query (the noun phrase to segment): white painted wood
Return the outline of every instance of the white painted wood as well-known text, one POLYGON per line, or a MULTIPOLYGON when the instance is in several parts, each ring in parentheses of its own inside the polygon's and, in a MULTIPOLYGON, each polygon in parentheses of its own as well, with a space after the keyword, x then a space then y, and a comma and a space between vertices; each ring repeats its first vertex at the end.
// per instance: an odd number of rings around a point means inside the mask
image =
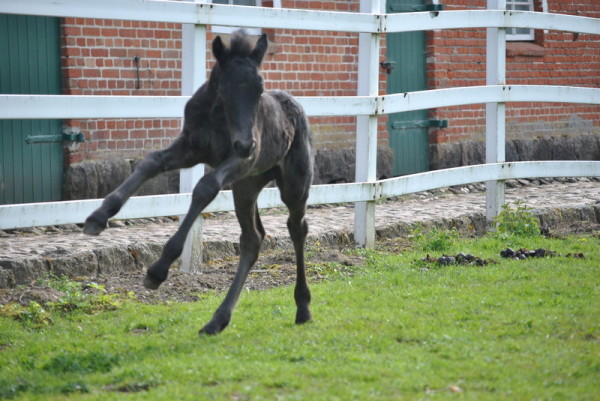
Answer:
POLYGON ((593 18, 558 14, 516 11, 472 10, 408 13, 384 15, 384 12, 372 14, 368 12, 355 13, 276 8, 249 7, 187 2, 149 0, 60 0, 0 0, 0 13, 72 17, 98 18, 185 23, 183 24, 228 25, 246 27, 259 27, 268 26, 273 28, 323 30, 372 33, 379 32, 397 32, 427 30, 487 27, 519 27, 550 30, 574 31, 591 34, 600 34, 600 20, 593 18))
MULTIPOLYGON (((58 95, 6 95, 0 94, 0 118, 7 119, 37 119, 52 118, 73 119, 96 118, 128 118, 132 117, 147 118, 183 118, 183 109, 190 96, 98 96, 58 95)), ((373 97, 301 97, 297 98, 309 116, 335 116, 376 114, 377 108, 377 98, 373 97)))
MULTIPOLYGON (((206 27, 202 25, 184 24, 182 28, 182 96, 191 96, 207 79, 206 59, 207 46, 206 27)), ((200 215, 192 226, 184 244, 181 256, 181 270, 185 272, 200 272, 203 249, 203 219, 200 215)), ((204 174, 204 165, 200 164, 191 168, 180 170, 180 193, 191 193, 204 174)), ((180 222, 186 216, 181 215, 180 222)))
POLYGON ((136 0, 104 0, 100 1, 94 0, 0 0, 0 13, 62 17, 72 17, 145 21, 170 22, 193 24, 198 21, 197 12, 198 6, 192 2, 154 1, 136 0))
POLYGON ((478 86, 421 91, 382 96, 378 100, 378 114, 386 114, 430 108, 435 108, 495 102, 518 102, 559 101, 569 103, 577 103, 600 104, 600 89, 584 87, 548 86, 524 85, 494 85, 490 86, 478 86))
POLYGON ((377 191, 377 198, 386 198, 433 189, 458 185, 464 185, 479 182, 525 178, 560 177, 579 177, 600 176, 600 161, 529 161, 523 162, 494 163, 461 167, 442 170, 438 170, 399 177, 378 181, 380 187, 377 191))
MULTIPOLYGON (((600 104, 600 88, 556 86, 514 85, 495 85, 452 88, 412 92, 371 97, 365 96, 330 97, 326 98, 312 97, 296 97, 309 116, 335 116, 385 114, 431 108, 495 102, 522 102, 557 101, 569 103, 600 104)), ((132 117, 155 118, 181 118, 188 96, 151 97, 147 96, 77 96, 55 95, 0 95, 0 119, 35 119, 54 118, 71 119, 94 118, 128 118, 132 117)))
POLYGON ((600 19, 594 18, 544 12, 527 12, 509 11, 506 20, 505 27, 526 28, 565 31, 571 31, 575 28, 577 32, 589 34, 600 35, 600 19))
MULTIPOLYGON (((358 183, 312 186, 308 203, 311 205, 367 201, 381 199, 438 188, 494 180, 502 180, 522 178, 557 177, 600 177, 600 161, 529 161, 476 165, 421 173, 367 183, 358 183)), ((82 223, 91 211, 100 206, 101 199, 89 200, 21 204, 0 206, 0 229, 82 223)), ((192 194, 174 194, 137 197, 132 197, 114 219, 139 218, 180 215, 187 212, 192 194)), ((234 211, 234 206, 231 191, 221 191, 204 212, 234 211)), ((262 191, 258 201, 259 208, 283 207, 278 190, 274 188, 269 188, 262 191)))
POLYGON ((385 31, 389 33, 396 32, 448 29, 475 28, 495 28, 506 27, 544 29, 571 31, 575 26, 579 33, 600 34, 600 20, 595 18, 556 14, 519 11, 507 11, 496 9, 492 10, 471 10, 409 13, 393 14, 386 14, 385 31))
POLYGON ((50 118, 63 119, 108 118, 128 118, 132 117, 147 118, 182 118, 185 104, 189 98, 188 96, 91 96, 65 95, 0 95, 0 118, 7 119, 46 119, 50 118))
MULTIPOLYGON (((492 102, 486 104, 486 133, 485 137, 486 153, 486 163, 496 163, 505 161, 505 102, 492 102)), ((506 27, 487 28, 486 45, 486 85, 506 85, 506 27)), ((492 226, 501 209, 505 202, 505 183, 501 180, 486 181, 486 218, 488 226, 492 231, 496 229, 492 226)), ((488 0, 487 5, 488 9, 506 10, 506 0, 488 0)))
POLYGON ((312 116, 333 116, 356 115, 369 115, 376 114, 377 110, 377 97, 363 96, 324 97, 295 97, 302 105, 307 115, 312 116))
POLYGON ((376 32, 380 30, 379 20, 376 15, 365 13, 335 12, 285 8, 273 8, 218 5, 200 5, 198 12, 198 23, 210 25, 231 25, 245 27, 266 27, 284 29, 321 30, 351 32, 376 32))
MULTIPOLYGON (((372 182, 376 181, 377 137, 377 126, 378 118, 376 113, 369 115, 361 115, 357 117, 356 132, 356 149, 355 182, 372 182)), ((360 33, 359 38, 358 96, 376 97, 378 95, 379 81, 380 35, 376 33, 360 33)), ((375 246, 375 200, 365 202, 357 202, 355 206, 354 227, 354 238, 357 246, 371 248, 375 246)), ((385 2, 380 0, 361 0, 360 11, 376 14, 385 14, 385 2)))
POLYGON ((299 29, 356 32, 377 32, 380 28, 379 18, 375 15, 360 13, 320 11, 297 9, 233 6, 217 4, 152 0, 30 0, 0 0, 0 12, 11 14, 22 14, 66 17, 100 18, 143 21, 172 22, 187 24, 216 25, 247 27, 266 27, 286 29, 299 29))

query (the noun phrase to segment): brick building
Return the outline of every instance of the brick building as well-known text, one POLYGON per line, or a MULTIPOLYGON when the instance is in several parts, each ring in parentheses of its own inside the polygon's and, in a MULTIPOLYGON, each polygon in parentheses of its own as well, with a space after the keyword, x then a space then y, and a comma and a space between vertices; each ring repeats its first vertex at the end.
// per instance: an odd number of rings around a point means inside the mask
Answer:
MULTIPOLYGON (((177 24, 77 18, 63 18, 59 20, 62 94, 83 95, 180 95, 182 28, 177 24)), ((485 127, 485 105, 467 105, 380 117, 379 140, 382 160, 395 159, 393 166, 384 166, 380 175, 401 174, 483 162, 483 139, 485 127)), ((120 180, 131 171, 131 165, 149 151, 164 148, 179 132, 181 121, 177 119, 111 119, 62 121, 72 131, 85 134, 84 143, 67 143, 64 147, 64 199, 103 196, 115 183, 94 180, 120 180)), ((485 28, 410 33, 389 34, 382 38, 381 62, 390 61, 393 68, 380 70, 380 94, 485 84, 485 28)), ((354 96, 357 92, 358 64, 358 34, 340 32, 263 29, 269 35, 270 49, 262 64, 266 90, 281 89, 298 96, 354 96)), ((507 105, 507 160, 556 159, 600 159, 600 106, 553 103, 519 103, 507 105)), ((522 29, 509 32, 507 48, 507 84, 541 84, 600 87, 600 48, 597 36, 564 32, 522 29)), ((353 157, 356 117, 310 118, 322 182, 351 180, 354 174, 353 157), (325 157, 332 154, 338 159, 333 163, 325 157), (336 164, 344 170, 331 171, 336 164)), ((508 0, 509 7, 600 18, 600 4, 593 0, 508 0)), ((274 0, 279 7, 354 12, 359 10, 359 0, 274 0)), ((388 0, 386 12, 403 12, 425 9, 425 0, 388 0)), ((486 0, 449 0, 443 2, 445 10, 485 9, 486 0)), ((147 189, 147 193, 177 190, 177 180, 164 180, 147 189)), ((254 0, 221 0, 214 3, 254 4, 254 0)), ((210 42, 216 32, 228 31, 223 27, 208 27, 210 42)), ((274 3, 262 1, 261 6, 272 7, 274 3)), ((210 69, 212 57, 208 55, 210 69)))
MULTIPOLYGON (((506 109, 507 160, 554 160, 567 159, 600 160, 600 151, 598 143, 600 131, 600 105, 537 102, 539 103, 508 103, 506 109)), ((600 38, 596 36, 557 31, 517 29, 507 31, 506 75, 507 85, 556 85, 600 88, 600 38)), ((485 29, 465 29, 429 32, 427 40, 427 79, 429 89, 481 85, 485 85, 485 29)), ((429 141, 432 145, 431 168, 441 168, 462 164, 483 162, 485 152, 482 145, 485 127, 485 105, 471 105, 429 111, 433 119, 448 120, 448 128, 429 130, 429 141)), ((600 18, 600 3, 593 0, 555 0, 541 1, 530 1, 528 10, 600 18)), ((484 9, 486 1, 460 0, 445 1, 445 10, 484 9)), ((520 10, 528 4, 527 0, 509 0, 506 4, 520 10)))

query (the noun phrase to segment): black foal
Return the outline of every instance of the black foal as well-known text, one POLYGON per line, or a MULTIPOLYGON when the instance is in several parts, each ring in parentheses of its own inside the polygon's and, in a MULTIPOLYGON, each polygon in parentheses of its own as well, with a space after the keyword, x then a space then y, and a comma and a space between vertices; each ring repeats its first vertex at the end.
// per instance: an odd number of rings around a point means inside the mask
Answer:
POLYGON ((189 211, 175 234, 166 244, 158 261, 149 267, 143 285, 154 290, 167 278, 169 267, 180 255, 187 235, 195 219, 225 185, 231 185, 236 213, 241 229, 239 265, 233 282, 224 300, 200 333, 213 334, 221 332, 228 324, 250 269, 256 261, 265 232, 259 216, 256 201, 261 189, 274 179, 280 190, 282 199, 289 211, 287 226, 294 245, 297 267, 297 280, 294 294, 297 307, 296 323, 302 324, 312 319, 309 308, 310 294, 305 275, 304 249, 308 228, 305 218, 306 205, 313 174, 310 132, 306 116, 301 106, 286 92, 263 93, 263 82, 259 69, 268 44, 266 35, 262 35, 255 46, 251 45, 245 32, 240 30, 233 34, 230 47, 225 46, 219 36, 213 41, 212 50, 217 61, 207 82, 203 84, 186 104, 184 125, 181 134, 168 148, 147 155, 128 179, 104 199, 101 206, 86 219, 84 230, 86 234, 97 235, 106 227, 108 219, 116 214, 127 200, 147 180, 160 173, 171 170, 191 167, 199 163, 206 163, 213 168, 195 186, 189 211))

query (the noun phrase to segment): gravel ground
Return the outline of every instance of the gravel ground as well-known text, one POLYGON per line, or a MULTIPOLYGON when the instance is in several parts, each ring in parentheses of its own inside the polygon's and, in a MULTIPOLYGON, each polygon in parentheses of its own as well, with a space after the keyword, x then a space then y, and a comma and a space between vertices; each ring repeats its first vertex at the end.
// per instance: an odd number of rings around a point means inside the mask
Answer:
MULTIPOLYGON (((202 294, 210 291, 223 292, 228 289, 233 279, 237 265, 237 257, 210 262, 204 265, 202 273, 198 274, 186 273, 173 269, 168 278, 158 290, 148 290, 141 284, 146 271, 120 273, 109 277, 78 277, 73 280, 81 282, 83 288, 93 282, 104 287, 108 294, 133 292, 136 300, 143 303, 188 302, 197 301, 202 294)), ((278 286, 291 285, 295 282, 296 269, 293 250, 278 251, 274 250, 262 251, 246 283, 246 288, 250 290, 262 290, 278 286)), ((309 246, 307 250, 307 268, 310 284, 327 278, 322 269, 327 266, 334 266, 339 269, 346 269, 347 274, 353 274, 353 267, 361 265, 365 258, 358 253, 350 252, 351 248, 333 248, 309 246)), ((28 305, 32 300, 41 304, 56 301, 62 294, 36 281, 29 285, 8 289, 0 289, 0 306, 13 302, 28 305)), ((550 235, 557 237, 571 234, 600 233, 600 224, 586 224, 581 222, 555 229, 550 235)), ((407 238, 394 238, 377 242, 377 249, 389 252, 401 252, 412 246, 407 238)))

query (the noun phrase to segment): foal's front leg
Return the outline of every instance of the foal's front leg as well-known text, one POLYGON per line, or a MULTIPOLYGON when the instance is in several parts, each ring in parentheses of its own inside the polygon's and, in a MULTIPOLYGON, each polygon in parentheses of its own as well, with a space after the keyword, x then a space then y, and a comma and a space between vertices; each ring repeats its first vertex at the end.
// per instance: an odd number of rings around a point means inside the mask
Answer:
POLYGON ((215 312, 211 320, 201 329, 199 334, 207 334, 212 335, 220 333, 229 324, 232 314, 250 270, 258 258, 260 247, 264 238, 265 232, 259 217, 256 201, 260 190, 269 182, 262 177, 253 177, 233 186, 236 215, 242 231, 240 238, 240 257, 237 272, 224 300, 215 312))
POLYGON ((229 184, 243 174, 244 168, 239 158, 233 157, 228 159, 218 167, 203 177, 196 185, 193 191, 191 204, 188 212, 176 232, 167 242, 158 261, 148 268, 146 276, 144 280, 144 287, 151 289, 156 289, 167 278, 170 265, 181 255, 186 238, 194 222, 203 210, 216 196, 223 186, 229 184))
POLYGON ((180 168, 191 167, 199 162, 196 160, 195 153, 187 145, 187 138, 182 135, 166 149, 150 153, 140 162, 133 173, 116 189, 105 198, 100 207, 96 210, 86 219, 83 231, 87 234, 92 235, 98 235, 105 229, 109 218, 117 214, 127 200, 139 189, 144 182, 160 173, 180 168))

